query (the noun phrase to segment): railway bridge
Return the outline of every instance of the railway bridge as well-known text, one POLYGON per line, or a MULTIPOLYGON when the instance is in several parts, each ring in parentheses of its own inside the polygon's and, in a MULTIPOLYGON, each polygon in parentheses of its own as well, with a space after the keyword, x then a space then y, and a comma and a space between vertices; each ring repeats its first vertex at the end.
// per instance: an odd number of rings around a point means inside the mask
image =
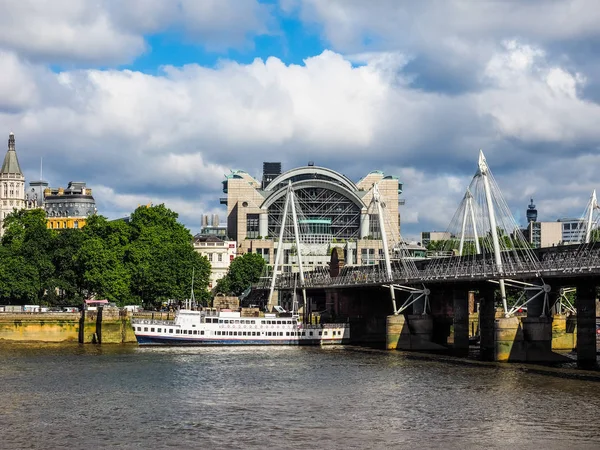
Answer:
POLYGON ((477 170, 446 233, 447 239, 432 258, 414 258, 400 237, 386 228, 385 204, 375 185, 372 207, 379 219, 383 246, 380 259, 366 266, 344 266, 344 253, 332 243, 330 267, 305 268, 302 263, 302 250, 305 237, 299 233, 296 202, 291 184, 288 189, 279 242, 283 241, 283 231, 287 218, 294 225, 298 271, 281 273, 279 252, 276 257, 274 266, 254 288, 264 292, 269 304, 274 305, 277 292, 301 292, 305 315, 310 313, 312 297, 324 298, 326 313, 353 321, 352 334, 357 341, 385 340, 387 349, 438 351, 451 350, 458 354, 466 354, 474 340, 479 341, 481 359, 502 361, 553 362, 565 360, 562 351, 576 349, 578 366, 596 367, 596 326, 597 290, 600 283, 600 243, 597 238, 599 208, 594 190, 584 214, 580 243, 549 248, 532 249, 513 217, 487 164, 484 155, 480 152, 477 170))

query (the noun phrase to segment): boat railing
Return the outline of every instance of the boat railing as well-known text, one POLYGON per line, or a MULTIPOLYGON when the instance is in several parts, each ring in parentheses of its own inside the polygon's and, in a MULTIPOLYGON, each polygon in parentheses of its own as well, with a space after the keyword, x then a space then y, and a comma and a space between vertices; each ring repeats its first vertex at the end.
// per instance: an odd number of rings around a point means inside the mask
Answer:
POLYGON ((141 319, 134 319, 136 318, 132 319, 132 324, 141 325, 168 325, 173 326, 174 324, 174 320, 163 320, 141 319))
POLYGON ((302 328, 309 329, 313 329, 334 328, 349 328, 350 324, 348 323, 322 323, 324 324, 317 325, 307 324, 301 325, 302 328))

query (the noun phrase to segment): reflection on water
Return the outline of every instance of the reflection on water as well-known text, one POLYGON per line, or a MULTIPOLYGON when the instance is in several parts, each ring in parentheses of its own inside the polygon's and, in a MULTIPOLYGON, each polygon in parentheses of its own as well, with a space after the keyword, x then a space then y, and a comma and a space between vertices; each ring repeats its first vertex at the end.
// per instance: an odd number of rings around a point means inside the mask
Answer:
POLYGON ((101 447, 142 448, 494 448, 600 448, 600 382, 579 377, 583 373, 561 369, 536 369, 532 372, 528 366, 484 364, 444 358, 343 347, 315 348, 273 347, 142 348, 126 346, 1 345, 0 350, 0 400, 1 448, 97 448, 101 447))

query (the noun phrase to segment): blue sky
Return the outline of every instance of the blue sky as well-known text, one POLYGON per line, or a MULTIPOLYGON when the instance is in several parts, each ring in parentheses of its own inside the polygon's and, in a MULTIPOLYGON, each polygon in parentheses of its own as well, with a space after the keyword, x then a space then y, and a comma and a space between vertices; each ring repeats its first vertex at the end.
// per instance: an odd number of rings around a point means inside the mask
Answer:
POLYGON ((543 221, 582 214, 591 190, 597 187, 600 133, 599 44, 600 5, 592 0, 510 2, 363 0, 127 0, 55 0, 51 2, 1 0, 0 35, 0 122, 6 134, 15 132, 20 161, 28 180, 38 177, 40 157, 44 157, 44 176, 55 186, 82 179, 93 188, 100 212, 112 218, 127 214, 139 204, 165 202, 193 232, 198 231, 202 214, 226 214, 218 202, 223 175, 237 167, 259 177, 262 161, 280 161, 287 170, 310 161, 340 171, 356 181, 373 169, 399 176, 405 186, 402 233, 410 240, 424 230, 443 230, 448 225, 476 168, 478 150, 482 147, 516 219, 521 220, 532 196, 543 221))

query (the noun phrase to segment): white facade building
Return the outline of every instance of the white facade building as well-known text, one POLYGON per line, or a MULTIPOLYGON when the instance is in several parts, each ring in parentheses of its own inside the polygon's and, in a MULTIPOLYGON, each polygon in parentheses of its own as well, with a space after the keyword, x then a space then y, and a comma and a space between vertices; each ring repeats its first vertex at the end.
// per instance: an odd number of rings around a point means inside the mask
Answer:
POLYGON ((19 210, 26 208, 25 195, 25 177, 20 167, 16 152, 14 134, 10 132, 8 143, 8 149, 3 162, 0 172, 0 237, 4 232, 4 219, 15 209, 19 210))
POLYGON ((572 244, 584 242, 585 240, 586 225, 585 220, 581 219, 567 219, 563 218, 558 220, 562 225, 562 244, 572 244))
POLYGON ((237 255, 237 248, 236 241, 223 240, 213 235, 207 235, 197 234, 194 238, 193 246, 194 250, 207 258, 211 265, 211 272, 209 280, 209 289, 213 289, 216 285, 217 281, 222 278, 227 274, 230 264, 237 255))

